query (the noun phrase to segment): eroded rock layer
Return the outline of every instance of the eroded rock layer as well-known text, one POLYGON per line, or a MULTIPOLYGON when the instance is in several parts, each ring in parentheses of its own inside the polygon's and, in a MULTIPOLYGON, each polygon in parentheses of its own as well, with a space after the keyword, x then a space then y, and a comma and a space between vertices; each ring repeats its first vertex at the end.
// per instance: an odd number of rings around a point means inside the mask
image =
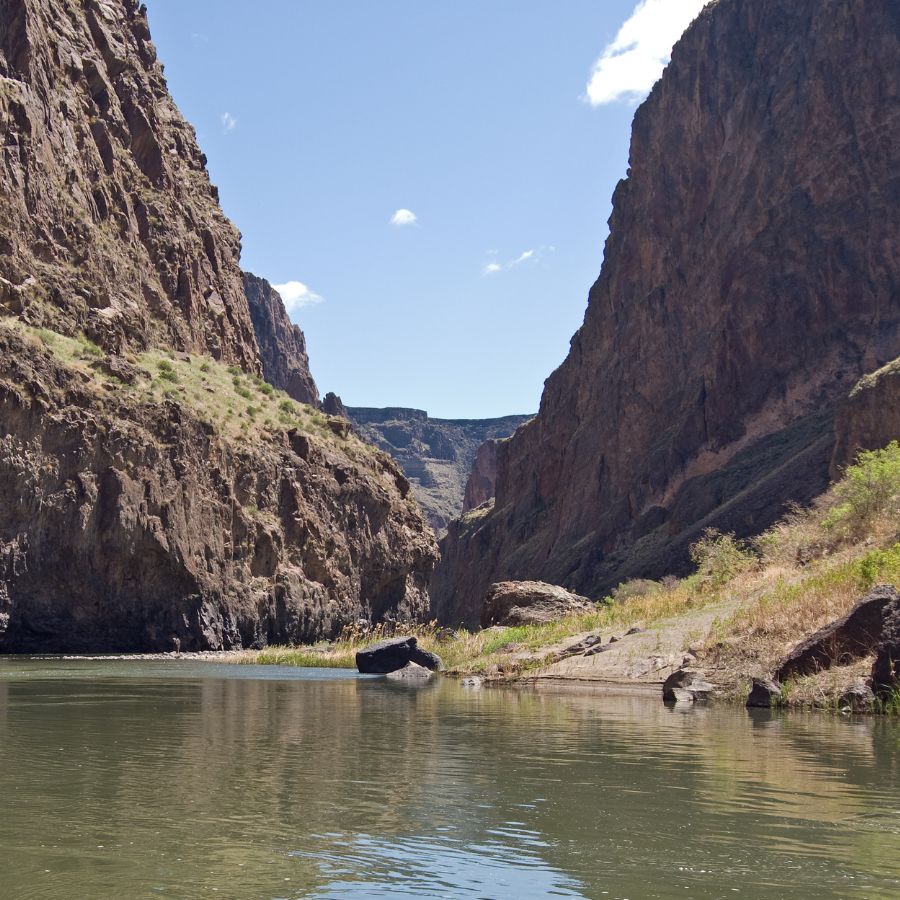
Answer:
POLYGON ((708 525, 747 534, 766 527, 792 501, 805 502, 826 487, 833 443, 833 405, 861 377, 900 355, 900 78, 900 6, 884 2, 854 4, 835 0, 719 0, 707 7, 674 49, 672 63, 634 118, 629 174, 615 192, 604 264, 566 361, 547 381, 539 415, 499 448, 496 507, 451 524, 433 590, 434 610, 444 620, 477 622, 477 605, 488 583, 506 579, 542 579, 594 597, 628 576, 661 576, 685 565, 687 545, 708 525))

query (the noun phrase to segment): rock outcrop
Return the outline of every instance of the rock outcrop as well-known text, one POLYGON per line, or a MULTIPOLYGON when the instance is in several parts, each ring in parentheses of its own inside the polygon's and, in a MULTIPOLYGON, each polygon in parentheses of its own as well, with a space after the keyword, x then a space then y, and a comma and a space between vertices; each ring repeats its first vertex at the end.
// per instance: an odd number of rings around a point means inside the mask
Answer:
POLYGON ((390 454, 401 466, 412 484, 414 492, 435 532, 440 534, 450 520, 461 513, 468 478, 479 447, 489 439, 506 438, 531 417, 527 416, 512 416, 482 420, 450 420, 430 418, 426 411, 406 408, 378 408, 347 407, 346 412, 361 437, 390 454))
POLYGON ((264 379, 299 402, 317 406, 319 402, 319 394, 310 370, 305 338, 300 328, 290 320, 280 296, 269 282, 250 273, 244 272, 243 281, 253 327, 259 350, 264 379))
POLYGON ((149 33, 145 8, 132 0, 1 0, 0 11, 0 132, 3 136, 3 164, 0 168, 0 307, 32 323, 69 334, 83 332, 107 350, 117 351, 163 344, 185 351, 205 353, 258 373, 259 361, 239 268, 240 234, 222 213, 192 127, 182 117, 169 94, 149 33))
POLYGON ((386 674, 404 669, 411 663, 430 671, 439 671, 444 667, 438 656, 419 647, 415 635, 384 640, 361 650, 356 653, 356 662, 359 672, 366 674, 386 674))
POLYGON ((559 586, 525 580, 524 582, 502 582, 492 585, 484 598, 481 615, 481 626, 485 628, 496 625, 513 626, 548 623, 568 615, 590 612, 595 606, 586 598, 575 595, 559 586))
MULTIPOLYGON (((332 637, 352 620, 422 619, 437 547, 402 473, 392 459, 351 435, 348 422, 295 403, 260 380, 263 370, 239 267, 240 234, 221 212, 193 132, 170 98, 150 37, 144 8, 131 0, 0 0, 0 131, 4 141, 0 171, 0 652, 184 650, 215 649, 332 637)), ((280 373, 305 368, 300 336, 296 340, 280 373)), ((274 333, 275 349, 284 350, 292 338, 274 333)))
POLYGON ((860 450, 874 450, 882 448, 892 441, 900 439, 900 358, 875 372, 863 377, 850 393, 849 397, 839 406, 835 421, 835 446, 831 466, 831 475, 834 480, 838 479, 845 468, 853 463, 860 450))
POLYGON ((876 692, 883 694, 892 692, 900 689, 900 604, 894 604, 885 609, 881 638, 872 670, 872 684, 876 692))
POLYGON ((881 642, 885 613, 890 608, 900 608, 900 593, 891 585, 881 585, 873 588, 845 615, 816 632, 792 650, 775 675, 775 680, 784 683, 788 678, 805 676, 839 665, 845 665, 870 655, 875 652, 881 642))
POLYGON ((615 192, 603 267, 566 360, 546 383, 539 414, 499 448, 495 506, 450 525, 432 592, 434 613, 443 620, 477 623, 480 601, 488 584, 502 579, 542 579, 594 597, 629 577, 658 577, 687 568, 687 548, 707 526, 749 535, 770 525, 790 501, 807 502, 827 487, 834 440, 834 405, 864 375, 900 356, 900 203, 900 81, 894 76, 900 52, 900 14, 895 3, 849 4, 833 0, 722 0, 709 4, 675 47, 670 65, 634 118, 629 174, 615 192))
POLYGON ((496 489, 498 440, 491 439, 486 441, 478 447, 465 488, 462 512, 469 512, 494 498, 496 489))
MULTIPOLYGON (((68 353, 36 336, 0 323, 0 652, 201 650, 302 642, 337 636, 343 626, 360 618, 421 620, 427 610, 427 582, 436 556, 434 540, 410 494, 407 481, 391 458, 348 435, 343 439, 297 409, 297 422, 267 426, 243 417, 250 427, 231 430, 234 419, 216 409, 223 389, 214 387, 206 409, 186 390, 167 394, 145 375, 134 388, 99 374, 91 378, 89 364, 60 362, 68 353)), ((171 371, 185 385, 188 362, 171 371)))

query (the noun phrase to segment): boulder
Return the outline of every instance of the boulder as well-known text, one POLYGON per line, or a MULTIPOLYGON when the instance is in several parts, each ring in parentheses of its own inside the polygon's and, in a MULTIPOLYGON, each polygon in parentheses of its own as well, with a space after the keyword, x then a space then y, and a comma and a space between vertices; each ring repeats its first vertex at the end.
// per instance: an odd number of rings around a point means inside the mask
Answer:
POLYGON ((826 669, 836 664, 846 664, 868 656, 877 649, 881 641, 885 610, 890 606, 896 606, 900 600, 900 594, 893 586, 881 585, 873 588, 863 597, 849 613, 821 629, 796 647, 783 662, 775 677, 779 681, 784 682, 787 678, 808 675, 826 669))
POLYGON ((484 599, 481 616, 481 624, 484 629, 493 625, 512 626, 547 623, 575 613, 589 612, 595 605, 586 598, 574 594, 559 586, 533 581, 508 581, 492 584, 484 599))
POLYGON ((747 708, 772 708, 782 704, 782 686, 779 682, 767 679, 754 679, 751 691, 746 704, 747 708))
POLYGON ((414 662, 410 662, 402 668, 391 672, 386 675, 387 679, 398 680, 424 681, 434 677, 432 671, 414 662))
POLYGON ((883 620, 881 639, 872 671, 872 685, 876 693, 884 693, 896 689, 900 684, 900 602, 886 608, 883 620))
POLYGON ((387 674, 402 669, 410 663, 414 663, 429 670, 437 671, 443 668, 440 658, 436 655, 418 647, 416 636, 406 636, 382 641, 356 652, 356 662, 359 672, 366 674, 387 674))
POLYGON ((664 702, 694 702, 708 700, 715 687, 706 680, 705 676, 699 671, 687 669, 679 669, 667 678, 663 686, 663 696, 664 702))
POLYGON ((861 679, 844 691, 838 702, 839 709, 843 711, 858 712, 867 712, 871 710, 875 699, 875 695, 867 681, 861 679))

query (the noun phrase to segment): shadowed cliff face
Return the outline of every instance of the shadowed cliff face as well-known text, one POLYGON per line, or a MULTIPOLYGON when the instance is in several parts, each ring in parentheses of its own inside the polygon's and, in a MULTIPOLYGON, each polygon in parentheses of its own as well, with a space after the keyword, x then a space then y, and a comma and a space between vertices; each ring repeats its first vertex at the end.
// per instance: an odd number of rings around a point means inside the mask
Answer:
MULTIPOLYGON (((192 129, 177 112, 156 59, 143 8, 128 0, 0 0, 0 444, 0 651, 211 649, 329 637, 358 617, 424 617, 436 544, 395 462, 350 435, 347 423, 298 406, 256 379, 263 371, 239 265, 239 234, 220 209, 192 129)), ((301 338, 269 295, 266 373, 307 403, 317 401, 301 338)))
POLYGON ((290 320, 280 296, 268 281, 248 273, 243 273, 244 286, 254 330, 258 345, 265 380, 274 386, 285 391, 295 400, 315 406, 319 403, 318 391, 310 371, 305 338, 301 329, 290 320))
POLYGON ((4 162, 0 170, 0 307, 33 323, 69 333, 83 331, 104 347, 117 351, 163 343, 190 352, 205 352, 258 373, 259 363, 239 268, 240 234, 221 212, 193 131, 172 102, 150 37, 144 9, 131 0, 0 0, 0 132, 3 136, 4 162))
MULTIPOLYGON (((416 497, 435 532, 439 534, 446 528, 449 521, 463 510, 467 481, 480 446, 484 441, 508 437, 531 416, 512 416, 481 420, 449 420, 430 418, 425 411, 405 408, 365 408, 349 407, 345 411, 360 436, 391 455, 400 465, 411 484, 416 497)), ((482 484, 482 490, 492 490, 488 486, 482 484)))
POLYGON ((706 525, 749 534, 768 525, 790 500, 804 502, 826 487, 833 440, 833 405, 864 374, 900 354, 900 80, 900 10, 892 3, 849 4, 838 0, 720 0, 706 9, 677 45, 664 76, 634 118, 629 175, 616 189, 604 264, 568 357, 546 384, 539 415, 499 449, 496 508, 451 525, 433 590, 434 610, 441 618, 474 622, 485 586, 500 579, 540 578, 594 596, 629 575, 659 576, 683 566, 688 545, 706 525))

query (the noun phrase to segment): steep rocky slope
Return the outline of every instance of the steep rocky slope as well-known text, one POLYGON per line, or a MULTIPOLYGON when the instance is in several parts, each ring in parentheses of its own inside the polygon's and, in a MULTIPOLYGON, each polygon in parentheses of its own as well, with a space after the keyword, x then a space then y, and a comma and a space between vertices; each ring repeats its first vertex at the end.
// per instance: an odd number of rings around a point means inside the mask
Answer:
POLYGON ((859 378, 900 354, 900 81, 895 77, 900 53, 900 8, 890 3, 847 4, 838 0, 720 0, 709 5, 676 46, 670 66, 634 118, 629 175, 616 189, 604 264, 566 361, 547 381, 539 415, 499 449, 496 507, 477 510, 450 527, 433 591, 434 610, 442 619, 475 622, 486 585, 502 579, 543 579, 594 596, 628 576, 659 576, 684 566, 687 545, 708 525, 747 534, 768 525, 790 500, 805 502, 826 487, 833 444, 833 408, 859 378))
POLYGON ((0 173, 0 305, 36 324, 71 333, 82 331, 104 347, 117 350, 163 342, 182 350, 207 353, 257 372, 259 364, 239 268, 240 234, 221 212, 193 131, 172 102, 150 37, 144 9, 130 0, 0 0, 0 132, 3 136, 3 162, 0 173))
POLYGON ((462 511, 467 480, 479 447, 484 441, 508 437, 531 417, 517 415, 485 420, 449 420, 430 418, 426 411, 404 408, 373 408, 347 407, 346 412, 361 437, 390 454, 400 465, 413 486, 413 490, 434 530, 439 533, 445 529, 448 522, 462 511))
POLYGON ((245 272, 243 276, 245 290, 254 331, 258 345, 265 380, 299 402, 317 406, 319 402, 318 391, 310 371, 305 338, 300 328, 290 320, 280 296, 266 280, 245 272))
MULTIPOLYGON (((359 617, 421 617, 427 609, 427 583, 436 555, 436 544, 396 463, 351 435, 347 423, 290 400, 266 384, 239 267, 239 235, 220 210, 192 129, 181 117, 167 91, 142 8, 129 0, 0 0, 0 117, 3 139, 0 198, 0 651, 208 649, 325 638, 359 617)), ((284 374, 305 369, 301 340, 296 336, 284 374)))

